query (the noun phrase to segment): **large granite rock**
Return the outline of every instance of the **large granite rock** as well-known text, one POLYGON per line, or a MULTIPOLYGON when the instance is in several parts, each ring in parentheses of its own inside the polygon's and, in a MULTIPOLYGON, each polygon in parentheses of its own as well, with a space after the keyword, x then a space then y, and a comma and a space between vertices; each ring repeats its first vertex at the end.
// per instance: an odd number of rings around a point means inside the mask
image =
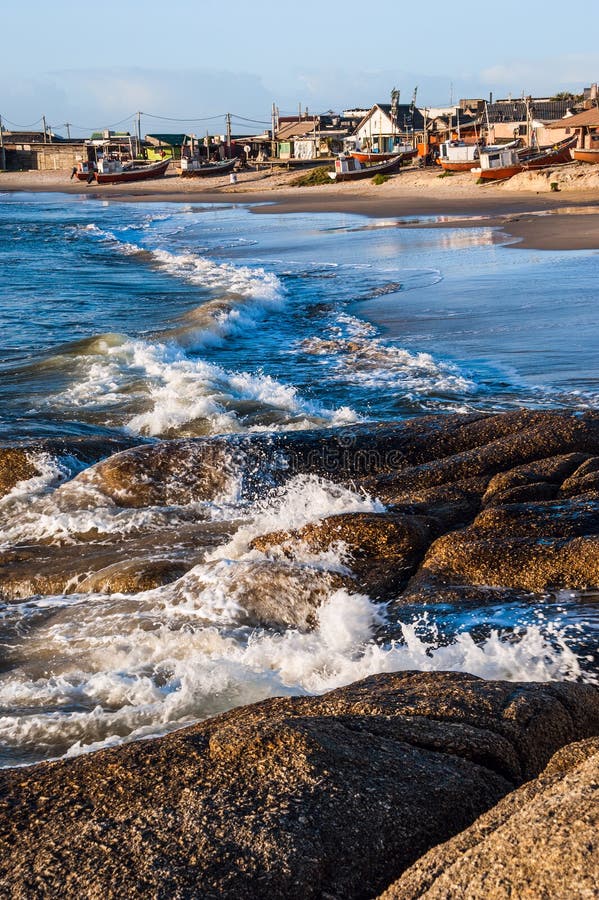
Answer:
POLYGON ((556 753, 540 776, 511 793, 464 832, 427 853, 381 896, 381 900, 453 900, 507 900, 511 898, 555 898, 561 900, 587 900, 597 896, 599 881, 599 739, 595 738, 569 745, 556 753))
POLYGON ((487 682, 463 673, 409 673, 376 676, 317 698, 276 699, 241 708, 157 740, 136 743, 82 757, 0 772, 0 895, 15 898, 103 898, 192 897, 263 898, 372 897, 389 885, 427 850, 458 833, 525 780, 534 777, 562 745, 599 733, 599 695, 590 685, 487 682))

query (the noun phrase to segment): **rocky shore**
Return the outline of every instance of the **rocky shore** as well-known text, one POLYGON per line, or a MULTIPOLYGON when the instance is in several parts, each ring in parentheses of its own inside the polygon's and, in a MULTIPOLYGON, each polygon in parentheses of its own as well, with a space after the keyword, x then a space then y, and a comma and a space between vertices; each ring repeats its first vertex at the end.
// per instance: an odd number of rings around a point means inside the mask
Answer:
MULTIPOLYGON (((459 672, 402 672, 376 675, 317 697, 285 697, 241 707, 157 739, 140 741, 82 756, 0 771, 0 897, 327 898, 506 897, 591 898, 599 876, 596 846, 599 769, 599 693, 592 635, 586 635, 585 668, 577 683, 485 680, 459 672)), ((5 504, 39 473, 39 452, 78 455, 82 470, 53 490, 53 508, 64 514, 89 510, 91 501, 124 512, 198 504, 222 493, 234 478, 239 497, 258 497, 305 473, 378 499, 370 510, 332 514, 286 530, 264 527, 249 535, 235 593, 245 625, 310 632, 324 598, 340 587, 349 594, 364 593, 386 610, 380 640, 401 637, 399 613, 415 603, 432 610, 450 603, 462 608, 513 602, 544 604, 560 589, 588 595, 599 588, 599 413, 521 412, 436 416, 389 424, 367 424, 335 429, 153 442, 130 447, 100 440, 14 445, 0 450, 0 480, 5 504), (327 568, 326 560, 341 547, 346 565, 327 568)), ((67 540, 16 537, 0 556, 0 590, 7 605, 36 594, 126 594, 170 584, 176 592, 193 566, 232 537, 222 522, 203 530, 191 519, 172 529, 103 534, 83 526, 67 540)))
POLYGON ((374 677, 317 698, 276 699, 240 709, 155 741, 146 741, 84 757, 0 773, 0 889, 10 897, 90 897, 370 898, 389 888, 386 897, 421 897, 433 885, 433 896, 490 897, 529 895, 537 886, 548 892, 536 896, 586 897, 597 868, 591 845, 596 838, 597 806, 591 806, 591 792, 597 790, 597 741, 571 746, 599 730, 599 693, 590 685, 488 682, 463 674, 412 672, 374 677), (554 861, 543 854, 547 846, 558 859, 560 893, 552 893, 554 861), (427 858, 400 876, 433 846, 431 863, 427 858), (482 859, 483 872, 468 853, 472 847, 482 859), (485 853, 502 872, 498 882, 485 853), (457 834, 452 844, 436 846, 457 834))

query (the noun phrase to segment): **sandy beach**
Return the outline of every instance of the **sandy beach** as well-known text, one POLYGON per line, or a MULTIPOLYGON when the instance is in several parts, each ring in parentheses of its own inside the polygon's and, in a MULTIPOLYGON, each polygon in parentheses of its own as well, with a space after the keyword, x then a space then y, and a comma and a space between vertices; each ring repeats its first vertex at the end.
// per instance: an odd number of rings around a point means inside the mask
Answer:
POLYGON ((293 183, 301 173, 284 169, 242 172, 233 186, 227 176, 206 181, 180 178, 174 171, 162 179, 134 185, 84 185, 70 181, 70 171, 0 173, 0 192, 59 192, 82 195, 103 200, 112 198, 124 202, 154 202, 251 204, 255 213, 346 212, 377 218, 411 218, 417 220, 404 223, 410 227, 431 226, 431 222, 418 223, 420 217, 437 217, 436 227, 455 227, 457 216, 462 227, 485 225, 496 226, 515 239, 513 247, 546 250, 599 249, 599 173, 593 165, 571 164, 543 171, 522 173, 507 182, 479 185, 470 173, 440 178, 438 170, 407 169, 378 186, 367 180, 357 182, 296 188, 293 183), (558 184, 558 191, 552 190, 551 184, 558 184))

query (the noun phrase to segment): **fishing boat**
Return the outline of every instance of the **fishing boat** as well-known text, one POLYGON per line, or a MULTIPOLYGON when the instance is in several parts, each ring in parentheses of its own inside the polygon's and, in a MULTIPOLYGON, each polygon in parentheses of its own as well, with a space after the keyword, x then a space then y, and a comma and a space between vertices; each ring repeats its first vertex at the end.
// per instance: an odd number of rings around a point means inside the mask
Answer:
POLYGON ((145 163, 137 160, 124 165, 120 160, 108 159, 100 159, 95 177, 98 184, 108 184, 127 183, 163 177, 170 163, 170 158, 153 163, 145 163))
POLYGON ((566 139, 551 147, 536 150, 529 148, 519 151, 514 149, 500 148, 489 148, 480 151, 480 167, 471 171, 483 180, 507 180, 520 172, 544 168, 567 163, 571 161, 570 152, 576 141, 576 137, 566 139))
POLYGON ((383 153, 354 150, 350 152, 351 157, 358 160, 362 164, 370 165, 371 164, 376 164, 400 157, 402 161, 414 158, 417 153, 417 149, 408 145, 404 145, 390 152, 383 153))
POLYGON ((574 160, 588 163, 599 164, 599 149, 590 149, 579 148, 575 149, 572 149, 572 156, 574 160))
POLYGON ((444 171, 454 172, 469 171, 473 169, 478 163, 479 159, 479 148, 478 144, 467 144, 462 141, 445 141, 440 146, 440 154, 437 161, 444 171))
POLYGON ((483 180, 505 180, 522 171, 524 167, 523 162, 519 158, 517 150, 513 148, 508 148, 492 147, 485 150, 480 150, 479 155, 480 165, 471 170, 476 176, 483 180))
POLYGON ((573 136, 553 145, 536 149, 526 148, 518 152, 519 158, 524 164, 524 169, 542 168, 548 166, 563 164, 570 162, 572 158, 571 153, 577 141, 577 137, 573 136))
POLYGON ((467 144, 462 140, 444 142, 439 146, 440 152, 437 162, 444 170, 453 172, 470 171, 476 167, 479 161, 481 152, 487 153, 496 150, 506 150, 515 149, 520 146, 521 141, 519 138, 505 145, 485 146, 479 143, 467 144))
POLYGON ((230 159, 217 162, 203 162, 196 158, 187 158, 183 157, 181 160, 181 177, 212 177, 225 175, 232 172, 237 162, 237 157, 230 159))
POLYGON ((372 177, 378 174, 390 174, 399 169, 401 165, 402 159, 399 154, 395 154, 392 158, 375 165, 364 165, 357 159, 351 155, 338 157, 335 161, 335 170, 328 173, 330 178, 337 182, 352 180, 363 178, 372 177))
POLYGON ((79 162, 73 169, 71 175, 71 179, 76 178, 78 181, 90 183, 94 180, 96 172, 95 169, 95 164, 90 162, 79 162))

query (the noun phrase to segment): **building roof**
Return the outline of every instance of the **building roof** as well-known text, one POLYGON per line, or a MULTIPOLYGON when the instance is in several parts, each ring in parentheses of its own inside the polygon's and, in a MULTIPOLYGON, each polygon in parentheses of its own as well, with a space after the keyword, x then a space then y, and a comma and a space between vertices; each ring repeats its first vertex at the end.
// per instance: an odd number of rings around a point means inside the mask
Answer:
POLYGON ((8 131, 3 129, 2 132, 5 143, 51 143, 64 141, 62 137, 49 131, 44 137, 44 131, 8 131))
POLYGON ((289 141, 296 137, 300 137, 311 133, 313 134, 315 130, 319 131, 318 118, 311 117, 286 123, 277 131, 277 139, 281 141, 289 141))
POLYGON ((596 107, 571 116, 567 116, 551 123, 547 126, 550 128, 566 128, 589 127, 599 127, 599 109, 596 107))
MULTIPOLYGON (((397 131, 423 130, 424 126, 424 119, 419 107, 412 108, 412 104, 398 104, 397 109, 397 131)), ((391 117, 391 104, 387 103, 376 103, 368 112, 356 127, 357 132, 379 108, 386 116, 391 117)))
MULTIPOLYGON (((525 122, 527 117, 525 100, 501 100, 487 105, 485 115, 490 123, 515 122, 525 122)), ((572 101, 564 100, 555 101, 542 99, 538 100, 532 98, 530 106, 531 114, 537 120, 547 122, 563 117, 572 105, 572 101)))
POLYGON ((181 146, 189 136, 182 133, 169 134, 171 133, 163 133, 159 134, 147 134, 144 139, 149 142, 162 144, 173 147, 176 146, 181 146))

